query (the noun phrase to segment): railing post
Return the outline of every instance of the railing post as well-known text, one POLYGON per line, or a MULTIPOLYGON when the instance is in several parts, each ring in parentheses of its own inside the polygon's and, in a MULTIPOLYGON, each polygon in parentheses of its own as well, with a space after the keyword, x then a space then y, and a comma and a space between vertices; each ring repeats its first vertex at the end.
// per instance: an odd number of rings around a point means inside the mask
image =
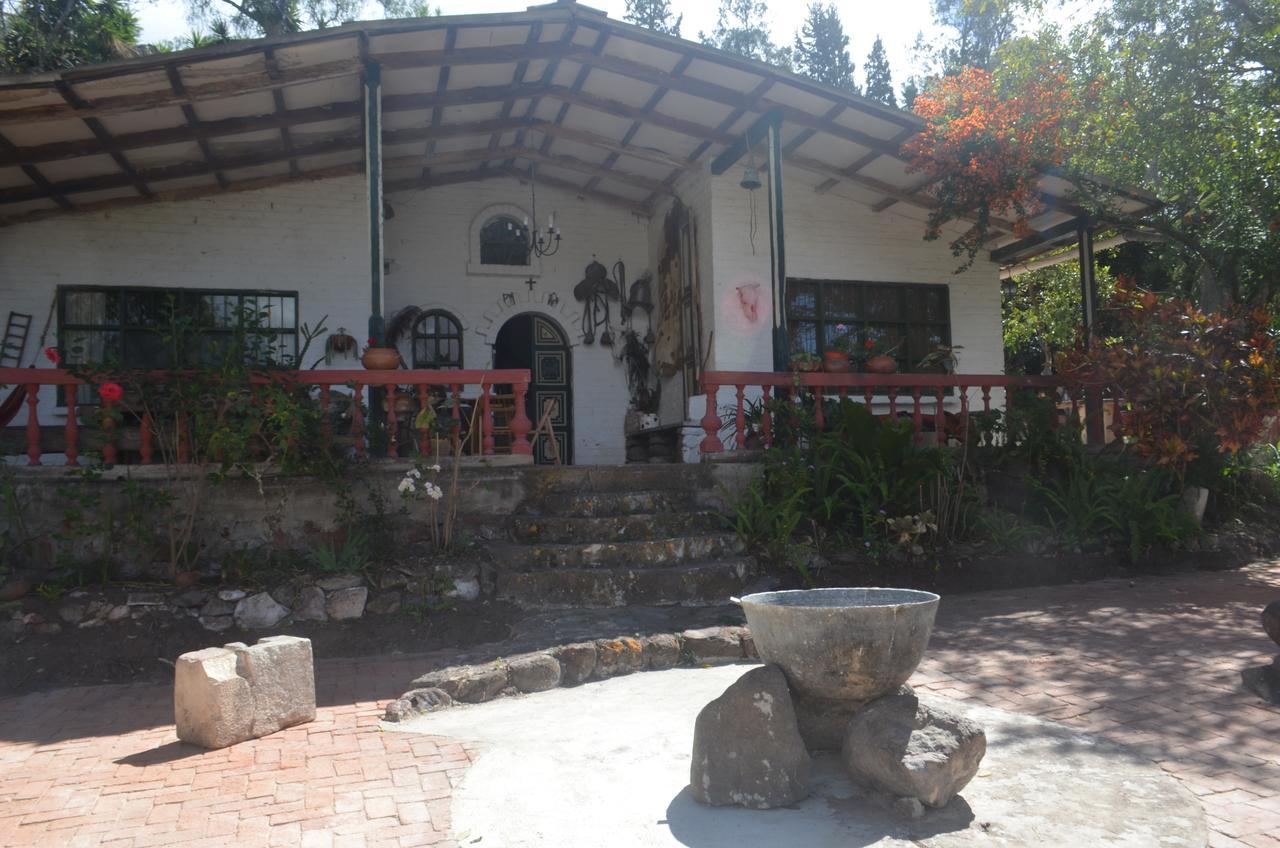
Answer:
POLYGON ((115 442, 115 422, 112 413, 113 402, 104 398, 102 406, 103 424, 102 428, 104 440, 102 451, 103 462, 107 465, 115 465, 119 456, 115 442))
POLYGON ((771 399, 769 386, 763 384, 761 387, 762 393, 761 397, 762 411, 762 439, 766 448, 772 447, 773 443, 772 428, 772 414, 768 406, 768 401, 771 399))
POLYGON ((65 429, 65 446, 64 451, 68 465, 78 465, 78 413, 76 405, 76 399, 77 385, 67 385, 65 387, 67 414, 65 429))
POLYGON ((493 433, 494 427, 491 408, 490 386, 487 382, 482 385, 482 407, 480 419, 481 427, 481 433, 482 455, 489 456, 494 454, 496 450, 495 438, 493 433))
MULTIPOLYGON (((460 406, 461 402, 460 398, 461 386, 457 384, 452 384, 450 388, 452 396, 452 417, 454 422, 452 430, 452 441, 453 449, 457 451, 463 437, 461 430, 462 420, 460 406)), ((468 439, 471 434, 467 434, 468 439)))
POLYGON ((395 410, 395 388, 392 384, 384 387, 383 396, 386 413, 385 418, 386 430, 388 438, 387 445, 387 456, 393 459, 399 457, 398 442, 398 433, 399 425, 395 410))
POLYGON ((364 441, 365 429, 365 417, 361 407, 363 400, 363 385, 357 381, 353 385, 352 424, 351 431, 354 438, 354 446, 357 457, 362 458, 366 457, 366 449, 364 441))
POLYGON ((736 444, 738 449, 744 449, 746 444, 744 399, 745 387, 743 384, 736 384, 736 444))
POLYGON ((721 424, 720 418, 716 412, 716 398, 719 386, 708 381, 704 386, 706 405, 703 417, 700 422, 705 434, 706 434, 700 444, 700 451, 704 454, 710 454, 722 452, 724 448, 723 444, 718 435, 721 424))
POLYGON ((528 387, 528 382, 518 382, 513 385, 515 412, 511 423, 512 439, 512 454, 517 455, 532 456, 533 450, 528 438, 532 425, 526 411, 526 402, 528 387))
POLYGON ((150 413, 144 413, 141 419, 140 424, 139 440, 140 444, 140 454, 142 463, 148 465, 153 463, 153 423, 150 413))
POLYGON ((944 406, 944 392, 940 385, 935 391, 935 434, 936 442, 939 447, 945 447, 946 443, 946 424, 944 406))
POLYGON ((38 415, 39 393, 39 384, 29 384, 25 386, 26 400, 28 407, 25 435, 28 460, 28 466, 42 466, 41 457, 42 453, 40 425, 38 415))
POLYGON ((185 464, 189 462, 190 454, 187 429, 184 425, 186 418, 185 413, 179 412, 176 417, 175 426, 175 431, 177 460, 179 464, 185 464))
MULTIPOLYGON (((431 450, 429 429, 425 427, 415 427, 418 437, 418 451, 424 456, 430 455, 431 450)), ((428 384, 417 384, 419 416, 427 410, 430 404, 430 393, 428 384)))

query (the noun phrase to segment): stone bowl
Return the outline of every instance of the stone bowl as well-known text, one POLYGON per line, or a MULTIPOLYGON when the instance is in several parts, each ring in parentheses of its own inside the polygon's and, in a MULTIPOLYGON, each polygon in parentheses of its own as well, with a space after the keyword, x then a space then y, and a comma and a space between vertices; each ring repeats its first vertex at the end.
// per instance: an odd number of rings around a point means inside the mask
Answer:
POLYGON ((794 689, 811 698, 839 701, 867 701, 896 691, 918 667, 930 636, 940 598, 931 592, 888 588, 831 588, 769 592, 749 595, 740 600, 760 659, 780 666, 794 689))

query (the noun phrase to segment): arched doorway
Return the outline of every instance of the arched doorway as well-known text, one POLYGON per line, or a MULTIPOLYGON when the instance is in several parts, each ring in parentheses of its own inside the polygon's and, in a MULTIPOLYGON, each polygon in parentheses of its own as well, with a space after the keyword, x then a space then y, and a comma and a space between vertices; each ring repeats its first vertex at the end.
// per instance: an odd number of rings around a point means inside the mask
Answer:
MULTIPOLYGON (((562 463, 572 464, 573 435, 572 422, 572 371, 571 354, 566 334, 554 320, 536 313, 524 313, 511 318, 500 328, 494 343, 494 367, 498 369, 529 369, 533 378, 526 399, 526 414, 535 427, 549 405, 555 403, 555 412, 551 419, 562 463)), ((555 461, 545 436, 540 436, 535 446, 535 463, 548 464, 555 461)))

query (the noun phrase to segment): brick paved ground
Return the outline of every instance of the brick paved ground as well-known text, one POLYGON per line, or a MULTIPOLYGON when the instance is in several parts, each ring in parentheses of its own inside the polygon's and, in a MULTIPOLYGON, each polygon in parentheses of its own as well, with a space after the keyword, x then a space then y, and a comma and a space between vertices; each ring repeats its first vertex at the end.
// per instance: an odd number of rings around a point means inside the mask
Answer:
MULTIPOLYGON (((317 669, 320 709, 317 722, 219 752, 202 752, 174 741, 169 687, 150 685, 89 687, 0 700, 0 846, 161 845, 259 846, 450 845, 448 795, 468 763, 468 750, 452 741, 378 732, 379 708, 423 668, 423 659, 406 657, 389 660, 320 662, 317 669)), ((1275 650, 1258 625, 1258 612, 1268 600, 1280 597, 1280 564, 1235 571, 980 594, 946 599, 928 658, 913 682, 944 694, 1049 718, 1129 744, 1184 781, 1204 801, 1216 848, 1280 848, 1280 710, 1241 692, 1238 672, 1243 665, 1268 661, 1275 650)))

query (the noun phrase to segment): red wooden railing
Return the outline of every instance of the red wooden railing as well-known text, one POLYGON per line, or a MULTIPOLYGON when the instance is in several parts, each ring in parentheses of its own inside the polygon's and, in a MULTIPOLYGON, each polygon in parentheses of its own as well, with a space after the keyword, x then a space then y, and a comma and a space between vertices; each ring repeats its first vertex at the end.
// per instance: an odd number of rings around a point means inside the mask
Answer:
MULTIPOLYGON (((1057 396, 1062 394, 1062 383, 1057 377, 968 374, 880 374, 805 372, 746 372, 714 371, 703 373, 702 380, 707 406, 700 423, 705 434, 699 447, 703 455, 720 453, 727 449, 720 435, 726 426, 715 400, 721 388, 732 387, 735 394, 731 425, 734 435, 730 448, 743 449, 747 447, 746 398, 748 390, 759 389, 762 396, 781 397, 796 403, 812 403, 817 429, 824 429, 823 402, 835 398, 861 400, 881 414, 911 419, 919 439, 927 439, 931 432, 936 443, 942 445, 956 429, 967 433, 974 404, 979 403, 984 414, 992 412, 992 389, 1030 389, 1057 396)), ((1103 437, 1100 422, 1103 401, 1098 397, 1067 399, 1073 420, 1078 420, 1081 409, 1090 408, 1088 431, 1091 443, 1103 437)), ((759 434, 765 447, 772 445, 772 417, 767 405, 761 409, 759 434)), ((1112 397, 1113 428, 1119 421, 1119 401, 1112 397)))
MULTIPOLYGON (((509 424, 512 454, 532 455, 529 437, 532 426, 524 408, 532 373, 526 369, 444 371, 426 370, 345 370, 269 372, 252 378, 251 382, 263 384, 273 381, 316 389, 318 406, 327 411, 324 420, 327 435, 331 435, 330 404, 335 387, 344 387, 351 392, 351 436, 356 455, 367 456, 367 425, 361 402, 374 409, 368 390, 383 388, 389 395, 399 387, 409 386, 418 411, 425 409, 433 392, 452 399, 450 416, 457 422, 454 439, 464 428, 460 401, 480 404, 477 416, 480 451, 487 456, 496 453, 492 399, 494 386, 511 386, 513 411, 509 424)), ((64 396, 66 411, 62 432, 63 452, 71 464, 79 457, 81 437, 77 413, 78 391, 86 382, 68 371, 59 369, 0 368, 0 386, 22 386, 28 415, 25 426, 25 451, 29 465, 42 465, 42 429, 39 413, 41 387, 52 387, 64 396)), ((400 426, 393 401, 381 405, 386 418, 387 455, 393 458, 412 447, 400 444, 400 426)), ((139 420, 138 452, 144 465, 155 462, 154 424, 143 414, 139 420)), ((104 463, 113 464, 119 459, 112 418, 106 415, 101 449, 104 463)), ((179 436, 183 423, 181 417, 173 423, 179 432, 176 442, 179 463, 187 461, 187 442, 179 436)), ((409 425, 420 451, 429 452, 427 431, 414 429, 409 425)), ((113 407, 112 401, 99 399, 108 413, 113 407)))

